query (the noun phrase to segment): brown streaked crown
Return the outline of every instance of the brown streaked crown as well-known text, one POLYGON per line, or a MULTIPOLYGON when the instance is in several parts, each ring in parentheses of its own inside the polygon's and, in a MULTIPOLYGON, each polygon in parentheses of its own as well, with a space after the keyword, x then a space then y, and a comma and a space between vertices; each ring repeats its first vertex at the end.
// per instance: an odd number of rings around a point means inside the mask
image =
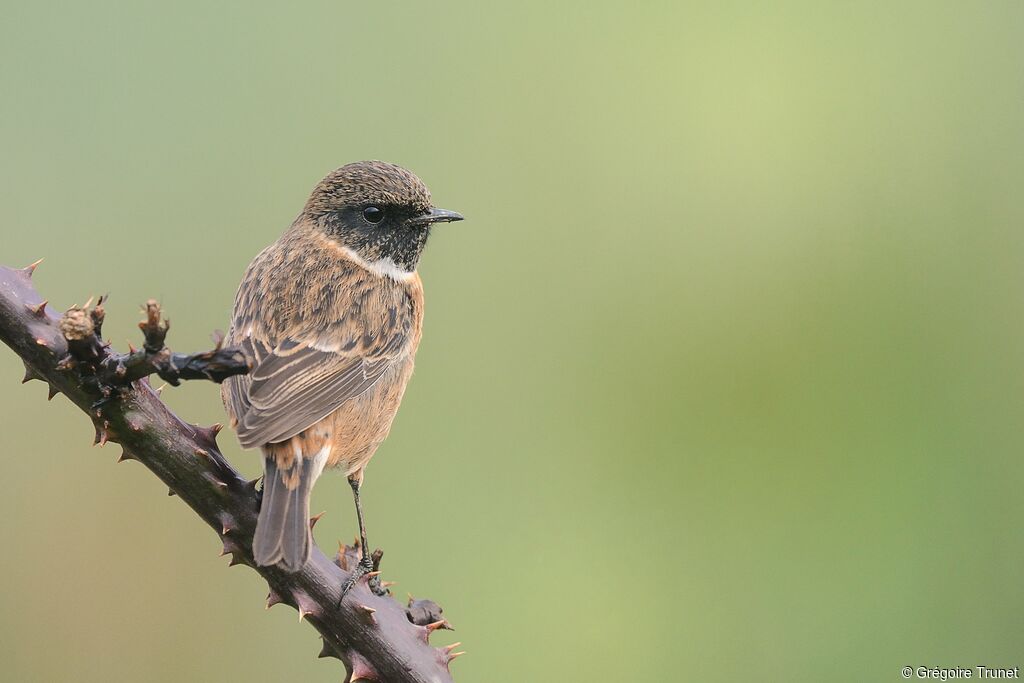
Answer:
POLYGON ((376 160, 349 163, 327 175, 314 189, 304 208, 304 213, 314 219, 349 206, 377 205, 397 205, 424 212, 431 208, 430 192, 423 182, 412 172, 395 164, 376 160))

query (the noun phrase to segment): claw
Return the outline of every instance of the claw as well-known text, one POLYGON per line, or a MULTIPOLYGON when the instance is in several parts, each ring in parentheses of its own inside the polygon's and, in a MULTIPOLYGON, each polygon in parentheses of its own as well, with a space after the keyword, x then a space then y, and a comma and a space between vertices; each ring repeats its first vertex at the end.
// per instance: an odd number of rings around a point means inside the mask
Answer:
POLYGON ((358 582, 370 573, 371 567, 368 558, 364 558, 355 567, 348 578, 342 586, 339 600, 337 606, 340 607, 345 597, 358 582))

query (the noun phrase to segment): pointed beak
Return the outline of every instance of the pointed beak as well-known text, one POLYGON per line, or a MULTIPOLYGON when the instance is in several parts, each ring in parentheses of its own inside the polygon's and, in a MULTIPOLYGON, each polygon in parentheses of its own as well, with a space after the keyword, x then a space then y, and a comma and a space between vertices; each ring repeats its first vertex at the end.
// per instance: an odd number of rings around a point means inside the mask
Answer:
POLYGON ((409 223, 419 226, 424 226, 436 223, 445 222, 452 222, 464 220, 464 216, 456 212, 444 209, 436 208, 432 208, 430 211, 420 216, 410 219, 409 223))

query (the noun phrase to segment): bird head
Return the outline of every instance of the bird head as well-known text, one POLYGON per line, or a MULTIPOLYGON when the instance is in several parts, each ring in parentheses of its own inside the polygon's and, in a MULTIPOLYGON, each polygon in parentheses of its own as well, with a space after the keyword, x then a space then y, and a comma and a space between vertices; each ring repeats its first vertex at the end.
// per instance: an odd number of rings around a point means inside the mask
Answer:
POLYGON ((315 188, 305 206, 302 217, 324 232, 328 237, 349 250, 373 269, 402 274, 415 272, 433 224, 463 220, 463 216, 455 212, 433 207, 428 189, 416 175, 400 166, 380 161, 363 161, 345 165, 326 176, 315 188))

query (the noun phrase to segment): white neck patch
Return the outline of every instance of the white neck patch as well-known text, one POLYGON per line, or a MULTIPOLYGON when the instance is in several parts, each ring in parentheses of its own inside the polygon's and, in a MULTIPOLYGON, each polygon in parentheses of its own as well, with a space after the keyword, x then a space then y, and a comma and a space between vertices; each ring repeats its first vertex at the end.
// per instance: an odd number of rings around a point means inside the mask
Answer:
POLYGON ((368 270, 381 277, 386 277, 399 282, 406 282, 412 279, 415 275, 415 271, 408 271, 404 270, 390 258, 386 257, 375 261, 368 261, 362 257, 356 252, 350 248, 346 247, 341 247, 346 256, 368 270))

